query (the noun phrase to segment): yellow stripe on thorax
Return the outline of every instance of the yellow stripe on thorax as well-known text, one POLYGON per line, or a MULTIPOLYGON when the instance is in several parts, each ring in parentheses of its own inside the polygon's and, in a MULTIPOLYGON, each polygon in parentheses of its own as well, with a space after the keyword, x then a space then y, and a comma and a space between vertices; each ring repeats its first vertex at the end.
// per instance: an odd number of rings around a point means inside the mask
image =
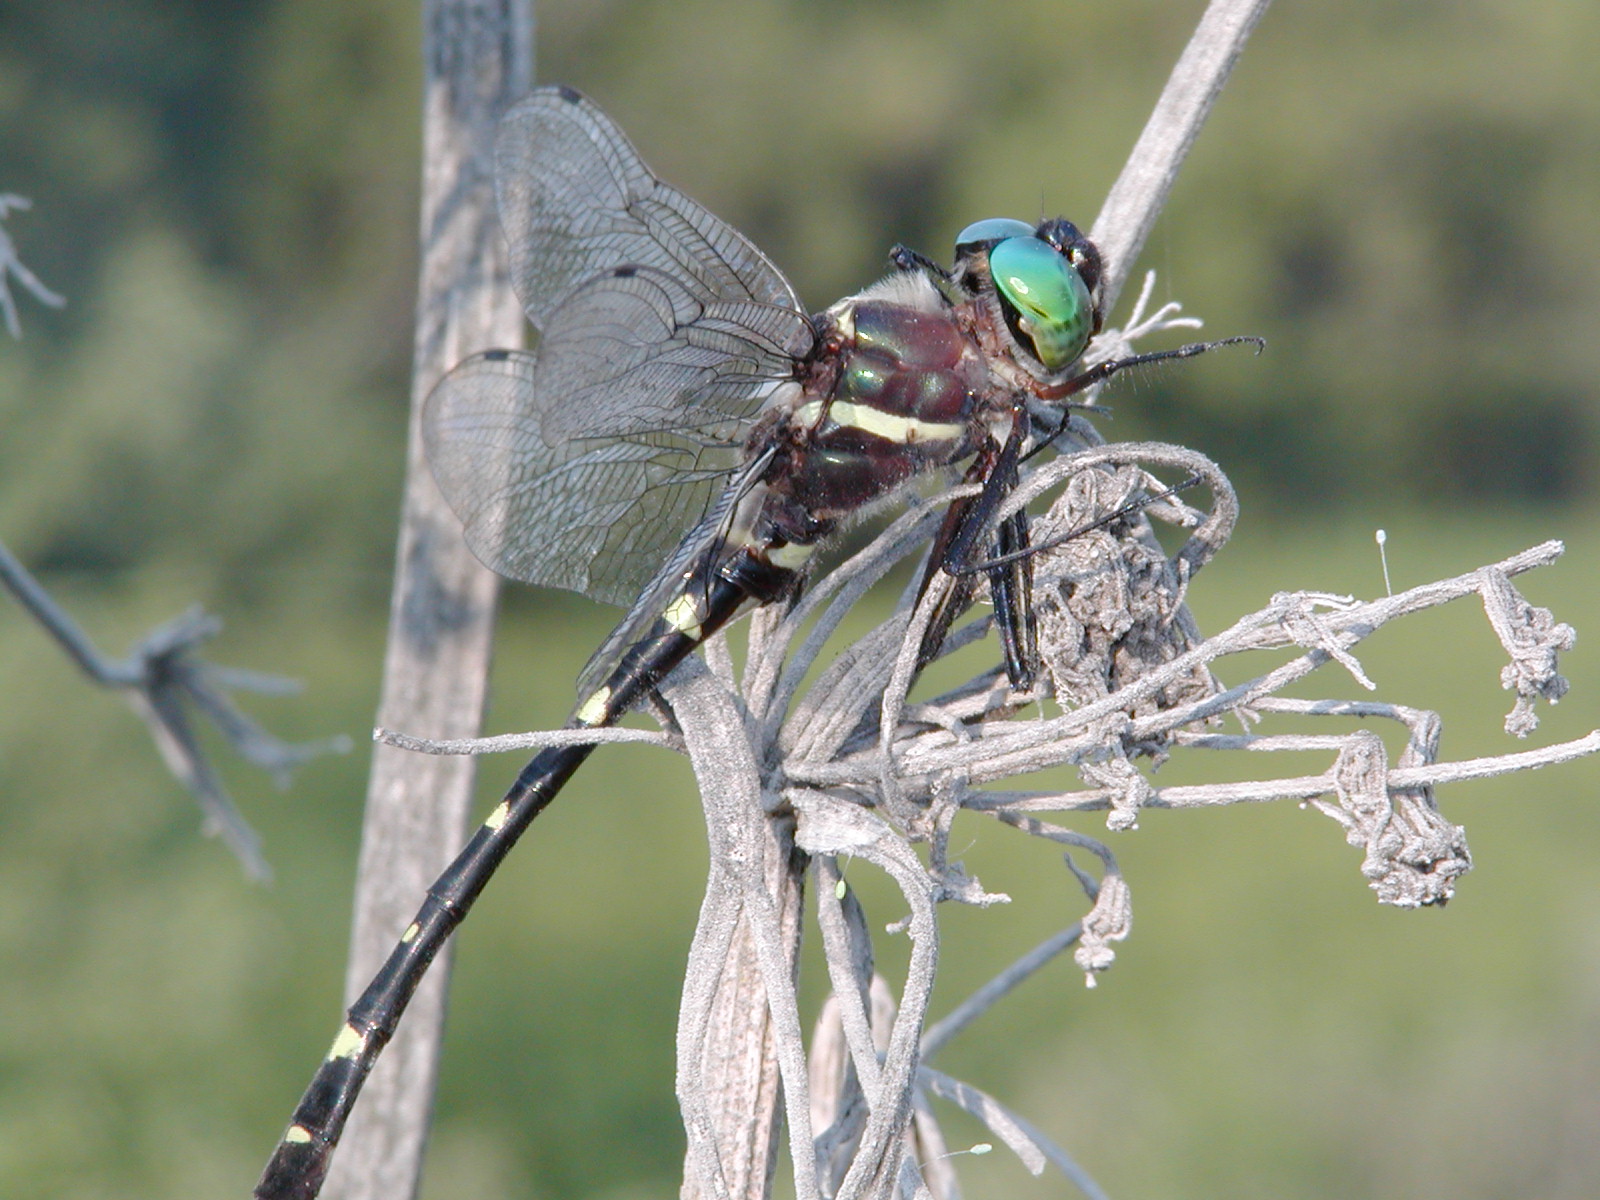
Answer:
MULTIPOLYGON (((885 412, 869 405, 836 400, 827 405, 827 415, 836 424, 852 427, 894 443, 908 445, 930 441, 959 441, 965 436, 967 425, 960 423, 938 423, 885 412)), ((823 417, 822 401, 812 400, 798 408, 793 416, 797 425, 814 425, 823 417)))
POLYGON ((965 435, 965 424, 927 422, 917 418, 887 413, 871 406, 840 401, 836 401, 830 406, 829 415, 838 424, 847 425, 896 443, 908 445, 928 441, 958 441, 965 435))
POLYGON ((768 562, 778 568, 796 571, 803 567, 815 550, 815 546, 792 543, 787 543, 781 546, 770 547, 764 552, 768 562))

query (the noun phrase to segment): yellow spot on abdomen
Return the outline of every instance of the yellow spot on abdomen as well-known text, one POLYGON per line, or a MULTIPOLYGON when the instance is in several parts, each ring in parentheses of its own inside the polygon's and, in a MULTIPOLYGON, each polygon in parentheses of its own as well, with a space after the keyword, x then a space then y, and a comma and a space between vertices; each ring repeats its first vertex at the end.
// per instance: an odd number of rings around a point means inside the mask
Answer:
POLYGON ((283 1141, 287 1144, 306 1144, 313 1140, 312 1132, 297 1124, 289 1127, 284 1136, 283 1141))
POLYGON ((497 831, 504 825, 510 814, 510 801, 502 801, 490 814, 484 823, 484 827, 491 831, 497 831))
POLYGON ((701 616, 693 597, 689 593, 681 595, 667 607, 662 616, 663 621, 677 631, 688 637, 697 638, 701 636, 701 616))
POLYGON ((580 706, 574 716, 575 722, 587 726, 595 726, 604 722, 612 693, 610 687, 601 687, 587 698, 580 706))
POLYGON ((340 1059, 353 1059, 363 1050, 366 1042, 366 1036, 351 1025, 346 1024, 335 1039, 328 1056, 329 1060, 340 1059))
POLYGON ((420 927, 416 922, 412 922, 406 929, 401 936, 400 940, 402 944, 409 944, 414 941, 420 931, 420 927))

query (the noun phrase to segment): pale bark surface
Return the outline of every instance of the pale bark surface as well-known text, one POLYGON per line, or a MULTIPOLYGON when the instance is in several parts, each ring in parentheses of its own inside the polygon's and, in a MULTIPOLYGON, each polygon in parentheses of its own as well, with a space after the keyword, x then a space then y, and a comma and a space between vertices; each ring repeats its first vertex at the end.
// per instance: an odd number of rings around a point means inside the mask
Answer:
MULTIPOLYGON (((527 0, 429 0, 424 6, 424 102, 420 269, 405 488, 379 725, 447 738, 476 733, 486 700, 497 578, 472 557, 424 459, 420 428, 421 404, 442 374, 475 349, 520 345, 524 318, 509 285, 493 192, 493 144, 499 116, 532 85, 532 9, 527 0)), ((429 885, 458 851, 466 828, 475 775, 471 758, 421 757, 382 744, 375 748, 364 823, 345 1002, 357 997, 403 930, 429 885)), ((405 1020, 370 1078, 341 1142, 324 1194, 344 1200, 403 1200, 416 1194, 432 1105, 449 972, 449 949, 435 963, 409 1005, 405 1020)))

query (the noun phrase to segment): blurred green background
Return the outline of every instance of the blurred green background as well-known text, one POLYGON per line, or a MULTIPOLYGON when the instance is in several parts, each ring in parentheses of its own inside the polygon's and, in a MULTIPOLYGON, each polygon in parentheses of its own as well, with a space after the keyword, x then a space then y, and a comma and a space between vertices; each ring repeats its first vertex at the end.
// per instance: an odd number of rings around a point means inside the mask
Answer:
MULTIPOLYGON (((399 486, 415 257, 420 17, 400 0, 13 0, 0 4, 0 187, 36 202, 7 223, 26 262, 71 302, 59 313, 22 300, 25 340, 0 342, 0 534, 109 651, 198 600, 227 620, 215 659, 302 678, 304 696, 248 705, 284 736, 364 735, 375 707, 399 486)), ((1220 460, 1245 497, 1240 534, 1190 594, 1205 629, 1216 630, 1284 588, 1380 593, 1372 528, 1387 527, 1396 588, 1460 572, 1556 536, 1568 557, 1522 587, 1586 638, 1565 663, 1575 689, 1533 739, 1541 745, 1600 725, 1594 618, 1600 358, 1600 92, 1592 81, 1600 13, 1591 2, 1386 3, 1285 5, 1267 15, 1185 172, 1144 260, 1213 334, 1264 334, 1267 355, 1218 355, 1120 387, 1107 435, 1184 441, 1220 460)), ((1062 962, 989 1017, 938 1064, 1009 1101, 1065 1143, 1116 1197, 1594 1196, 1600 1173, 1600 770, 1590 763, 1445 791, 1444 812, 1467 828, 1477 863, 1447 911, 1380 911, 1334 824, 1290 805, 1150 817, 1112 842, 1133 888, 1137 930, 1097 992, 1062 962)), ((14 605, 0 600, 0 1193, 12 1200, 243 1196, 335 1026, 366 755, 314 762, 283 792, 229 761, 227 780, 278 871, 272 887, 248 886, 117 698, 90 689, 14 605)), ((682 3, 567 0, 539 5, 539 77, 585 88, 628 130, 654 168, 754 236, 818 308, 876 276, 895 240, 944 258, 954 231, 983 215, 1094 214, 1202 6, 1198 3, 682 3)), ((670 1086, 677 980, 705 872, 687 766, 656 750, 600 753, 498 878, 463 935, 426 1197, 642 1197, 674 1194, 682 1148, 670 1086)), ((1475 603, 1384 630, 1362 654, 1383 699, 1443 710, 1446 758, 1522 749, 1501 731, 1500 654, 1475 603)), ((974 821, 954 845, 1008 908, 948 913, 940 1009, 1080 911, 1052 852, 974 821)), ((550 725, 565 713, 574 671, 615 614, 572 597, 511 588, 502 624, 492 728, 550 725)), ((1000 1152, 970 1162, 970 1196, 1060 1197, 1000 1152)), ((1170 779, 1321 769, 1255 760, 1168 767, 1170 779)), ((1329 672, 1302 695, 1360 695, 1350 678, 1329 672)), ((877 923, 900 913, 858 865, 877 923)), ((488 792, 516 770, 498 759, 482 770, 488 792)), ((981 1136, 952 1118, 953 1145, 981 1136)))

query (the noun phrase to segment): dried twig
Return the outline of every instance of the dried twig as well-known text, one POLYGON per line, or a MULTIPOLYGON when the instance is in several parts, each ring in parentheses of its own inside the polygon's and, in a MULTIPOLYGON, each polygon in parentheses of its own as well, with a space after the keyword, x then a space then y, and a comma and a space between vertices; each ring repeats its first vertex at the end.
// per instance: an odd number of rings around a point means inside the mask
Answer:
POLYGON ((2 224, 11 211, 25 211, 31 208, 31 201, 24 197, 4 192, 0 197, 0 314, 10 335, 20 340, 22 334, 21 321, 9 285, 8 276, 15 278, 20 285, 40 302, 50 307, 59 308, 65 305, 66 299, 43 284, 32 271, 23 264, 9 235, 2 224))
POLYGON ((273 774, 282 786, 293 768, 312 756, 349 750, 349 739, 340 737, 302 744, 284 743, 242 714, 225 694, 231 690, 281 695, 299 690, 293 680, 209 664, 198 658, 198 647, 221 631, 221 622, 196 607, 147 634, 125 660, 108 659, 11 553, 0 543, 0 586, 11 592, 83 672, 96 683, 121 690, 136 713, 145 721, 167 766, 197 800, 205 817, 205 832, 223 839, 254 879, 264 881, 272 876, 256 834, 236 809, 200 747, 193 719, 195 713, 210 721, 245 760, 273 774))
MULTIPOLYGON (((717 738, 750 739, 739 761, 761 767, 744 794, 794 812, 796 844, 813 855, 825 952, 833 988, 799 1098, 792 1067, 784 1073, 797 1194, 830 1196, 958 1195, 928 1097, 938 1094, 978 1115, 1034 1169, 1049 1160, 1089 1196, 1103 1195, 1067 1154, 979 1091, 918 1062, 1068 946, 1089 980, 1113 964, 1115 943, 1130 932, 1130 890, 1099 840, 1039 819, 1037 812, 1104 810, 1111 828, 1131 828, 1144 810, 1286 798, 1310 802, 1335 819, 1365 855, 1361 870, 1383 902, 1408 906, 1443 902, 1470 861, 1461 831, 1438 816, 1431 790, 1437 783, 1557 762, 1600 749, 1600 734, 1539 752, 1439 764, 1436 715, 1378 701, 1281 699, 1279 690, 1330 662, 1370 688, 1353 649, 1384 622, 1477 594, 1511 660, 1503 679, 1517 697, 1506 728, 1522 736, 1533 728, 1533 703, 1566 690, 1554 664, 1572 631, 1517 595, 1510 577, 1554 560, 1561 548, 1552 542, 1471 573, 1366 603, 1307 593, 1285 594, 1212 639, 1202 639, 1182 601, 1197 572, 1223 547, 1239 512, 1224 472, 1194 451, 1157 444, 1107 446, 1085 421, 1070 429, 1078 449, 1029 474, 1013 498, 1015 506, 1057 497, 1037 526, 1041 542, 1162 489, 1155 472, 1201 476, 1211 500, 1198 510, 1171 498, 1039 556, 1035 580, 1049 684, 1035 696, 1012 696, 997 666, 932 699, 910 697, 924 616, 904 596, 896 615, 814 672, 827 638, 871 585, 924 542, 947 493, 907 512, 861 553, 827 575, 793 611, 757 614, 743 684, 743 720, 716 723, 717 738), (905 1031, 922 1026, 938 947, 937 901, 988 904, 998 900, 948 859, 950 817, 961 809, 988 814, 1021 831, 1091 852, 1103 864, 1098 879, 1065 861, 1092 904, 1080 921, 1001 974, 912 1045, 905 1031), (1258 751, 1324 749, 1333 760, 1321 776, 1156 788, 1135 763, 1197 749, 1258 751), (875 974, 867 922, 835 866, 840 854, 878 865, 894 878, 911 911, 912 965, 898 999, 875 974), (1314 737, 1257 732, 1277 715, 1394 719, 1408 732, 1405 750, 1391 767, 1376 736, 1363 729, 1314 737), (1290 646, 1302 653, 1228 689, 1212 673, 1232 656, 1290 646), (1075 767, 1084 786, 1068 793, 979 788, 1051 766, 1075 767), (1152 535, 1155 519, 1190 529, 1189 541, 1169 556, 1152 535), (1247 732, 1227 735, 1215 727, 1229 715, 1247 732), (1033 702, 1060 712, 1022 718, 1033 702), (928 844, 926 865, 912 851, 917 841, 928 844)), ((697 1169, 710 1174, 721 1157, 704 1120, 712 1106, 698 1078, 679 1076, 697 1169)), ((693 977, 717 959, 698 955, 685 993, 684 1028, 704 1031, 709 982, 693 977)), ((1163 106, 1175 128, 1140 142, 1180 155, 1194 120, 1163 106)), ((1261 7, 1236 4, 1207 24, 1243 35, 1261 7)), ((696 762, 703 793, 730 794, 704 752, 696 762)), ((954 631, 946 649, 968 645, 988 630, 983 616, 954 631)), ((1153 206, 1171 171, 1135 169, 1153 206)), ((1197 53, 1221 78, 1238 44, 1197 53)), ((1141 222, 1143 208, 1123 193, 1107 211, 1141 222)), ((753 851, 736 836, 713 855, 748 861, 753 851)), ((1138 328, 1100 338, 1101 354, 1118 353, 1138 328)), ((1188 74, 1177 91, 1192 98, 1215 94, 1188 74)), ((1113 246, 1136 246, 1138 232, 1116 235, 1095 228, 1113 246)), ((770 919, 742 906, 743 919, 765 921, 764 939, 780 936, 770 919)), ((779 1033, 775 1054, 788 1063, 796 1050, 779 1033)), ((1107 256, 1125 273, 1132 252, 1107 256)), ((719 907, 716 928, 735 919, 719 907)), ((683 728, 692 752, 700 734, 683 728)))

